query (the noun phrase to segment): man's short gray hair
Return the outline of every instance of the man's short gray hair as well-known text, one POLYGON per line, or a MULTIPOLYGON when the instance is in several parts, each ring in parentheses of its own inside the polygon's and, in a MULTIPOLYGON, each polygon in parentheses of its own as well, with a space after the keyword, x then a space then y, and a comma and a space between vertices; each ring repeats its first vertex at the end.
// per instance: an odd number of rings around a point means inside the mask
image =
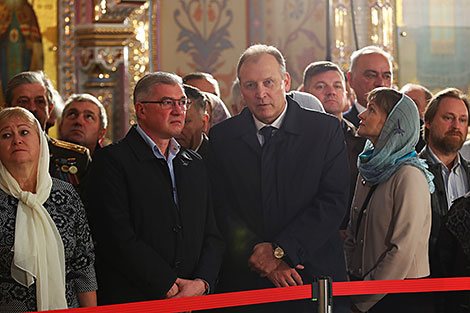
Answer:
POLYGON ((355 51, 351 54, 351 62, 350 71, 352 74, 356 66, 358 60, 360 56, 370 54, 379 54, 383 56, 387 59, 389 63, 391 68, 392 68, 393 57, 387 52, 379 47, 375 46, 367 46, 355 51))
POLYGON ((252 58, 256 60, 261 56, 265 54, 272 55, 278 62, 281 75, 283 76, 287 73, 286 66, 286 62, 284 57, 280 51, 276 47, 263 44, 254 44, 245 50, 239 59, 237 67, 237 76, 240 81, 240 70, 243 63, 252 58))
POLYGON ((106 111, 102 103, 94 96, 90 94, 84 93, 80 94, 73 94, 66 100, 61 119, 63 119, 63 115, 67 110, 67 109, 72 102, 90 102, 94 104, 98 107, 99 110, 100 126, 102 129, 106 129, 108 124, 107 115, 106 111))
POLYGON ((27 84, 41 84, 46 90, 46 95, 48 107, 52 104, 54 104, 53 97, 53 92, 54 88, 51 82, 47 77, 43 71, 25 71, 17 74, 8 82, 5 93, 5 102, 7 107, 13 106, 13 93, 16 88, 22 85, 27 84))
POLYGON ((151 87, 155 85, 163 84, 170 85, 180 85, 183 90, 183 83, 181 77, 173 73, 163 72, 155 72, 147 74, 138 81, 134 89, 133 97, 134 105, 138 102, 142 100, 143 98, 148 97, 151 92, 151 87))

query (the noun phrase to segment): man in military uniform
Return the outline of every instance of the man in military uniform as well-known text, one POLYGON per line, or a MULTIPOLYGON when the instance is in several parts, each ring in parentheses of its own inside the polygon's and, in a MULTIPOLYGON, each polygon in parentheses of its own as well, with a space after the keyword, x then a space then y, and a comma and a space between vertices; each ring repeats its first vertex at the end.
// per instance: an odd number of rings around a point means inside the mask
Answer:
POLYGON ((67 99, 58 126, 58 133, 59 139, 78 144, 83 146, 89 149, 91 156, 97 150, 101 148, 107 126, 107 116, 106 111, 103 105, 97 98, 90 94, 84 93, 80 94, 73 94, 67 99))
MULTIPOLYGON (((23 72, 16 75, 8 82, 7 88, 5 94, 6 107, 20 106, 31 111, 38 120, 44 131, 46 124, 53 107, 52 96, 53 87, 50 81, 41 70, 32 72, 23 72)), ((54 139, 47 136, 49 145, 50 155, 50 175, 57 178, 72 184, 81 195, 84 188, 84 182, 91 159, 90 154, 88 149, 82 146, 54 139)))

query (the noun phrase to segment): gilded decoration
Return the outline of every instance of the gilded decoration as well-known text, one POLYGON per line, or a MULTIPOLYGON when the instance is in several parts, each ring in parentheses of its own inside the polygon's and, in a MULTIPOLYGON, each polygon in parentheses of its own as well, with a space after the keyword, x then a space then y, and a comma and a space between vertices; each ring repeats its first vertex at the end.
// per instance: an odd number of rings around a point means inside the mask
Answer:
POLYGON ((88 71, 92 67, 98 64, 103 68, 108 71, 116 71, 118 65, 123 62, 123 49, 114 47, 91 47, 87 48, 81 49, 79 58, 82 71, 88 71))
POLYGON ((126 18, 130 16, 134 10, 138 8, 146 2, 141 0, 130 0, 126 1, 122 0, 93 0, 93 22, 115 23, 119 24, 124 22, 126 18))
POLYGON ((59 92, 63 98, 69 97, 72 93, 76 92, 75 87, 76 82, 75 67, 75 56, 74 27, 75 23, 74 4, 74 0, 60 0, 59 7, 58 27, 59 31, 59 43, 58 56, 59 60, 58 73, 58 85, 59 92))
POLYGON ((111 75, 104 73, 100 73, 97 68, 97 71, 91 75, 90 80, 84 85, 89 91, 92 94, 102 103, 106 111, 107 116, 109 121, 111 122, 107 129, 105 136, 105 145, 121 138, 115 138, 114 125, 113 125, 116 119, 113 108, 115 99, 112 90, 116 88, 116 82, 111 81, 111 75))
MULTIPOLYGON (((150 41, 149 36, 149 32, 150 24, 148 19, 149 15, 149 3, 146 3, 137 9, 129 16, 130 26, 133 32, 133 36, 130 38, 128 46, 129 48, 128 54, 129 74, 129 92, 133 91, 136 83, 146 74, 150 71, 150 58, 149 53, 150 49, 149 44, 150 41)), ((134 106, 131 100, 128 105, 129 117, 129 122, 131 125, 136 123, 135 111, 134 106)))
POLYGON ((133 30, 132 28, 122 24, 86 24, 84 25, 78 25, 76 30, 76 34, 78 45, 82 47, 93 46, 125 46, 128 40, 133 34, 133 30))
POLYGON ((369 31, 370 43, 384 48, 388 51, 394 51, 394 29, 395 25, 394 20, 394 14, 392 5, 391 1, 386 0, 372 1, 369 0, 370 13, 369 18, 369 31))
POLYGON ((333 0, 331 3, 331 24, 332 45, 331 49, 332 53, 332 61, 336 63, 345 71, 349 68, 350 57, 355 48, 354 34, 352 25, 351 2, 350 0, 333 0))

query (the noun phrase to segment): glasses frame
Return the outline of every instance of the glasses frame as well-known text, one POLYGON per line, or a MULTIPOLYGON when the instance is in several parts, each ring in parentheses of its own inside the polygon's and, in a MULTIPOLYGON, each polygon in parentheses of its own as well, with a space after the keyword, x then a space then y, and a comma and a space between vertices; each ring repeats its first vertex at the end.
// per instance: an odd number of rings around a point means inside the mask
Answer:
POLYGON ((192 103, 192 101, 188 98, 175 99, 168 97, 166 97, 161 100, 155 101, 139 101, 140 103, 145 104, 151 104, 156 103, 154 104, 159 104, 162 109, 167 110, 172 109, 177 106, 181 109, 181 110, 186 111, 188 110, 192 103), (171 105, 165 105, 165 102, 171 102, 171 105), (184 102, 183 104, 181 103, 184 102))

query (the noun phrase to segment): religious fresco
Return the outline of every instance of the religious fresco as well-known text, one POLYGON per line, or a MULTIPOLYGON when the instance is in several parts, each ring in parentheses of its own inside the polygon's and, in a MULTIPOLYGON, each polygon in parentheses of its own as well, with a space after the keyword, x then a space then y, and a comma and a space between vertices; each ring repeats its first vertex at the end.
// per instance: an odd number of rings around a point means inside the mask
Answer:
POLYGON ((236 75, 236 64, 241 53, 252 43, 264 43, 274 45, 282 51, 287 60, 287 66, 292 78, 294 88, 301 83, 303 70, 310 62, 325 58, 325 33, 326 25, 324 1, 292 0, 282 1, 264 0, 229 1, 225 0, 197 0, 181 1, 157 1, 159 8, 157 35, 160 39, 155 47, 159 60, 156 65, 158 69, 175 72, 182 75, 195 71, 202 71, 211 73, 220 82, 223 99, 228 102, 232 82, 236 75))
POLYGON ((206 72, 211 73, 216 71, 221 66, 220 57, 224 50, 233 48, 228 30, 233 21, 233 14, 231 10, 227 8, 227 0, 219 2, 209 2, 206 9, 203 9, 204 3, 193 1, 187 2, 181 1, 181 9, 175 10, 173 15, 175 23, 179 27, 177 52, 182 52, 190 56, 192 61, 187 64, 196 71, 206 72), (189 24, 188 26, 183 24, 189 24))
POLYGON ((246 47, 245 17, 246 1, 210 0, 196 0, 186 1, 180 0, 178 1, 157 1, 160 6, 157 35, 161 39, 154 48, 158 51, 159 59, 156 69, 174 72, 183 76, 191 72, 200 71, 211 73, 220 83, 222 98, 229 97, 232 82, 236 75, 235 67, 240 54, 246 47))
POLYGON ((292 88, 297 88, 301 83, 304 69, 309 63, 319 60, 324 60, 326 56, 326 6, 324 1, 294 0, 279 1, 273 0, 250 0, 248 2, 250 21, 248 25, 249 43, 256 43, 260 42, 276 46, 282 52, 286 59, 287 69, 291 76, 292 84, 292 88))
POLYGON ((29 70, 43 70, 43 56, 42 37, 35 11, 31 5, 26 1, 8 2, 4 1, 0 1, 0 95, 0 100, 3 104, 3 96, 7 83, 12 77, 21 72, 29 70))

